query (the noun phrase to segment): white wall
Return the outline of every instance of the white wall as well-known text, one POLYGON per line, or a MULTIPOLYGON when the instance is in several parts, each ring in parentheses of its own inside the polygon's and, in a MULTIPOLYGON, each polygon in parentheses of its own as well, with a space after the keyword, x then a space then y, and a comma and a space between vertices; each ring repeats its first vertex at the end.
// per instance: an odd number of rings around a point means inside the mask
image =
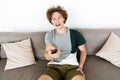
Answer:
POLYGON ((40 31, 49 30, 53 28, 51 24, 48 21, 46 17, 46 10, 50 7, 56 5, 60 5, 62 6, 68 11, 69 17, 67 21, 66 26, 71 27, 91 28, 120 28, 120 0, 0 0, 0 31, 40 31))

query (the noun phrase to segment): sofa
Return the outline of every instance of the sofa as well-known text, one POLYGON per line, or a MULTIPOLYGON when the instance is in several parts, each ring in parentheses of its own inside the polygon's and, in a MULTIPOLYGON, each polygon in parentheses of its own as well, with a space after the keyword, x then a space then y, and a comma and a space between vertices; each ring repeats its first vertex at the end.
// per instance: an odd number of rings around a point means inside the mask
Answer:
MULTIPOLYGON (((87 57, 84 66, 84 70, 83 68, 86 78, 86 80, 120 80, 120 68, 112 64, 108 61, 95 55, 102 47, 104 45, 110 34, 112 32, 116 33, 119 37, 120 35, 120 29, 112 28, 104 28, 100 29, 92 28, 74 28, 77 30, 81 32, 85 38, 87 42, 86 44, 87 48, 87 57)), ((44 37, 47 31, 38 31, 36 32, 0 32, 0 43, 13 42, 25 39, 26 38, 31 38, 32 47, 36 63, 31 65, 17 68, 5 71, 4 70, 6 63, 6 58, 1 57, 0 62, 0 80, 37 80, 41 74, 42 74, 45 69, 47 65, 48 61, 46 61, 43 54, 45 49, 44 37)), ((2 48, 1 46, 0 52, 2 53, 2 48)))

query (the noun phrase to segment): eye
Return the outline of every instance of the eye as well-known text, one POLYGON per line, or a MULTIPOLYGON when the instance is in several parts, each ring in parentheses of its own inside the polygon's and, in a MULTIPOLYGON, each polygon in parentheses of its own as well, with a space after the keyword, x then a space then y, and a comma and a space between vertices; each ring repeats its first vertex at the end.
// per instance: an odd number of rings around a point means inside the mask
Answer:
POLYGON ((52 20, 56 20, 56 18, 52 18, 52 20))
POLYGON ((63 17, 59 16, 58 19, 61 19, 63 17))

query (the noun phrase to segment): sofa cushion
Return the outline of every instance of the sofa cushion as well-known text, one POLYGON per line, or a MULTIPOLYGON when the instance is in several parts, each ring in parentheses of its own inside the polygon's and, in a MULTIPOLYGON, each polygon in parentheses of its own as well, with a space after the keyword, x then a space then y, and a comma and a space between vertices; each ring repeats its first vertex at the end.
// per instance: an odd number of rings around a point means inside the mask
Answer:
POLYGON ((120 39, 115 33, 111 33, 108 39, 102 48, 103 49, 99 49, 101 50, 97 53, 96 52, 96 56, 98 56, 105 59, 115 65, 119 67, 120 67, 120 39))
MULTIPOLYGON (((34 54, 36 59, 45 59, 43 54, 45 49, 44 36, 46 32, 41 32, 43 31, 39 32, 1 32, 0 35, 0 44, 4 43, 13 42, 19 41, 25 39, 25 38, 29 38, 30 36, 31 40, 32 46, 34 54)), ((4 55, 4 51, 1 47, 0 53, 2 54, 1 57, 2 58, 6 58, 5 54, 4 56, 3 53, 4 55)))
POLYGON ((28 39, 26 39, 19 42, 9 43, 3 43, 2 45, 4 49, 7 56, 7 62, 5 68, 5 70, 13 69, 16 68, 26 66, 33 64, 35 64, 35 60, 33 54, 31 43, 30 38, 28 39))
POLYGON ((6 59, 2 59, 1 61, 0 59, 0 80, 38 80, 38 79, 45 69, 47 65, 47 61, 39 59, 40 60, 37 60, 35 65, 33 65, 22 67, 9 70, 5 71, 4 72, 4 68, 6 61, 6 59))
POLYGON ((93 56, 90 55, 88 56, 87 57, 84 67, 84 71, 86 78, 86 80, 120 80, 120 68, 113 65, 104 59, 96 56, 91 55, 93 56))

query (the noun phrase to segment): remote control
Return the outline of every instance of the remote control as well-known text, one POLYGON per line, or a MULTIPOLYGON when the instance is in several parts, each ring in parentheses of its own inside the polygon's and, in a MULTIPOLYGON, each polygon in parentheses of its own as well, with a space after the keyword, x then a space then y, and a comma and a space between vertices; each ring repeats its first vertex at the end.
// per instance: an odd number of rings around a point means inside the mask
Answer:
POLYGON ((56 53, 57 52, 57 48, 53 49, 55 50, 51 50, 52 54, 56 53))

